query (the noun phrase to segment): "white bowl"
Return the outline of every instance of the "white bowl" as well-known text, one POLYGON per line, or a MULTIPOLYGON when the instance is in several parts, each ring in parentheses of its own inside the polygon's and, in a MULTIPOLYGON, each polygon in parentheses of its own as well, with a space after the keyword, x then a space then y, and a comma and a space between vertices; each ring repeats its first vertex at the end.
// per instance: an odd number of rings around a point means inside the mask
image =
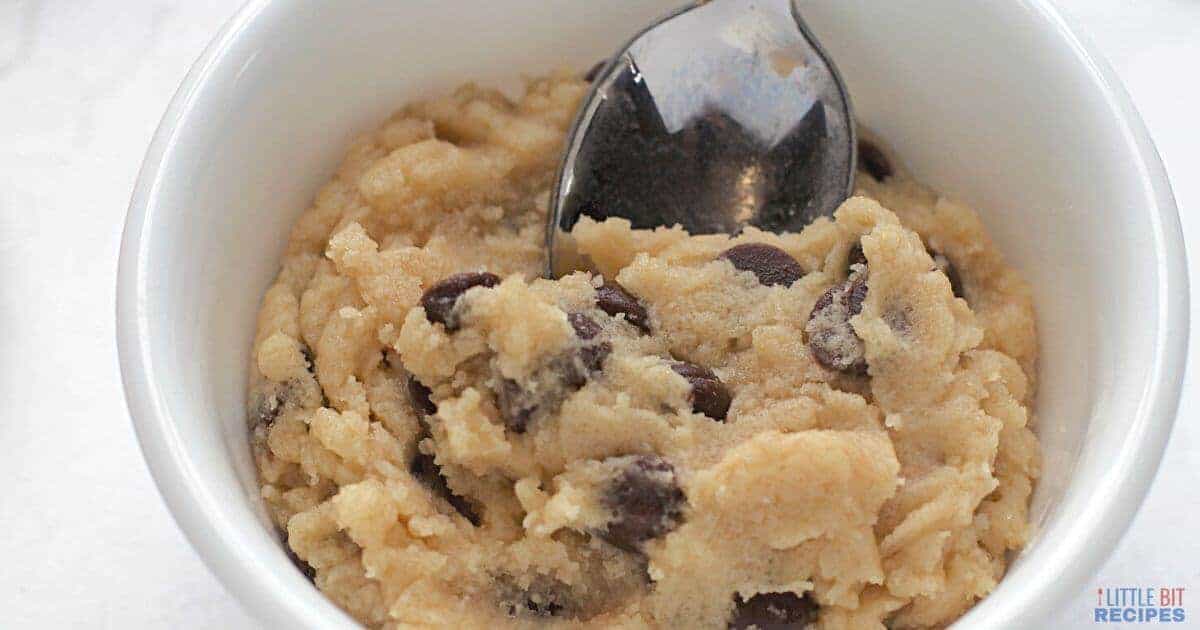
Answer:
MULTIPOLYGON (((260 503, 243 413, 249 349, 259 299, 276 272, 288 228, 338 162, 346 143, 404 102, 474 79, 506 80, 563 66, 584 69, 679 0, 512 0, 477 3, 425 0, 405 2, 254 0, 225 26, 190 72, 160 123, 132 197, 120 260, 117 314, 122 373, 135 428, 158 486, 187 537, 231 592, 263 621, 290 627, 344 627, 352 621, 324 598, 289 563, 260 503)), ((993 236, 1034 287, 1042 351, 1038 430, 1045 449, 1045 471, 1032 502, 1036 534, 996 591, 959 622, 970 628, 1033 627, 1084 585, 1125 531, 1154 474, 1176 411, 1186 348, 1188 299, 1184 247, 1168 180, 1142 123, 1111 72, 1075 37, 1045 1, 958 0, 886 3, 837 0, 800 0, 803 13, 848 78, 859 118, 888 141, 918 177, 980 208, 993 236)))

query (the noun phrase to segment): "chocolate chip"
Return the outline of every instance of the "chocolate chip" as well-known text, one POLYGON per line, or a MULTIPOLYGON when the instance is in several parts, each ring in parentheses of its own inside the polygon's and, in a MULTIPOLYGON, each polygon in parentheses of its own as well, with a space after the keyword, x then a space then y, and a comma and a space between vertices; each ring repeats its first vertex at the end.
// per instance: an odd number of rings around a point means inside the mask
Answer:
POLYGON ((580 349, 579 354, 567 353, 554 358, 537 371, 531 380, 541 385, 534 389, 526 388, 521 382, 497 375, 498 384, 495 388, 496 405, 507 428, 515 434, 524 434, 535 418, 555 413, 568 396, 585 385, 591 373, 601 369, 603 361, 611 350, 611 345, 606 342, 601 342, 580 349))
POLYGON ((693 411, 717 420, 724 421, 731 403, 731 396, 728 388, 724 385, 713 371, 703 366, 685 362, 676 362, 671 365, 672 369, 687 380, 691 386, 689 397, 693 411))
POLYGON ((639 329, 642 333, 649 334, 650 330, 649 316, 645 307, 631 294, 618 284, 606 281, 600 288, 596 289, 596 302, 598 307, 607 314, 613 317, 624 314, 626 321, 639 329))
POLYGON ((536 401, 532 400, 532 394, 524 389, 517 381, 503 377, 495 391, 497 406, 507 429, 516 434, 522 434, 526 432, 530 420, 537 407, 536 401))
POLYGON ((594 82, 609 60, 600 60, 593 65, 583 76, 583 80, 589 82, 594 82))
POLYGON ((761 243, 744 243, 728 249, 717 258, 729 260, 737 270, 753 272, 760 283, 766 286, 782 285, 786 287, 805 275, 801 266, 792 256, 780 248, 761 243))
MULTIPOLYGON (((602 341, 595 343, 585 344, 580 350, 580 359, 587 370, 592 373, 601 371, 603 362, 612 351, 612 345, 608 342, 602 341)), ((567 317, 578 338, 586 342, 594 340, 602 331, 601 326, 585 313, 571 313, 567 317)))
POLYGON ((855 243, 848 252, 847 259, 847 276, 854 270, 855 265, 861 265, 866 266, 868 263, 861 241, 855 243))
POLYGON ((739 595, 735 596, 735 610, 727 628, 731 630, 740 630, 754 628, 760 630, 779 630, 794 629, 799 630, 817 621, 819 607, 809 593, 802 597, 790 592, 782 593, 760 593, 744 601, 739 595))
POLYGON ((530 380, 541 385, 535 388, 528 388, 518 381, 497 374, 494 389, 497 407, 508 429, 517 434, 525 433, 533 417, 554 413, 569 394, 586 384, 591 374, 601 371, 605 359, 612 353, 611 343, 597 339, 604 329, 594 320, 584 313, 570 313, 567 318, 578 338, 583 342, 577 351, 570 351, 553 358, 537 370, 530 380))
POLYGON ((874 179, 881 182, 893 174, 893 170, 889 160, 884 152, 879 147, 872 143, 861 139, 858 144, 858 160, 859 168, 865 171, 874 179))
POLYGON ((583 313, 569 313, 568 319, 578 337, 583 340, 590 340, 596 337, 602 330, 601 326, 590 317, 583 313))
POLYGON ((431 390, 417 379, 410 375, 407 380, 407 389, 410 403, 412 407, 418 414, 426 416, 435 414, 437 411, 437 406, 431 399, 431 390))
POLYGON ((441 468, 436 462, 434 456, 418 452, 410 463, 410 473, 437 496, 443 499, 474 526, 480 526, 481 520, 477 511, 467 499, 453 493, 441 472, 441 468))
POLYGON ((608 461, 620 467, 603 500, 614 514, 601 536, 616 547, 633 552, 638 552, 643 542, 664 535, 677 527, 681 521, 686 497, 678 485, 673 467, 660 457, 653 455, 642 455, 613 458, 608 461))
POLYGON ((305 576, 309 581, 315 583, 316 571, 309 563, 301 559, 290 547, 285 544, 285 551, 288 557, 292 562, 305 576))
POLYGON ((589 372, 595 373, 602 370, 604 360, 611 354, 612 346, 609 342, 601 342, 593 345, 583 347, 580 351, 580 359, 589 372))
POLYGON ((933 260, 936 267, 946 275, 950 283, 954 297, 965 298, 963 290, 962 280, 955 267, 945 255, 927 248, 927 251, 933 260))
POLYGON ((465 272, 452 275, 440 281, 425 291, 420 300, 420 304, 425 310, 427 319, 431 322, 442 323, 450 333, 459 328, 458 316, 454 311, 457 300, 470 289, 478 286, 493 287, 501 281, 495 274, 484 272, 465 272))
POLYGON ((828 289, 816 302, 805 329, 809 336, 809 346, 816 360, 826 368, 852 374, 865 374, 867 369, 864 345, 850 323, 850 319, 860 313, 867 293, 866 278, 860 275, 856 275, 828 289))

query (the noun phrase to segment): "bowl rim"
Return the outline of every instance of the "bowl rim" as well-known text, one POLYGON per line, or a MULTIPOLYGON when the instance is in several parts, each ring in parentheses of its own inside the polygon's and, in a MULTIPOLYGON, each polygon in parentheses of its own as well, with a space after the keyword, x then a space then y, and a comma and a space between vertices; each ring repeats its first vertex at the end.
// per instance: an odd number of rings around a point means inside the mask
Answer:
MULTIPOLYGON (((220 511, 220 498, 205 492, 198 480, 201 476, 175 426, 152 366, 146 301, 148 270, 144 264, 149 241, 147 226, 158 208, 157 195, 163 180, 164 165, 176 159, 178 135, 219 61, 268 9, 284 6, 289 0, 248 0, 220 29, 188 71, 166 109, 147 150, 132 193, 121 242, 116 287, 116 332, 119 364, 129 414, 143 455, 159 492, 186 538, 223 586, 255 617, 306 626, 339 624, 349 619, 329 600, 289 596, 294 585, 237 550, 238 533, 220 511)), ((1041 562, 1058 566, 1057 579, 1042 590, 1022 595, 1027 605, 1018 614, 1024 619, 1043 619, 1097 571, 1130 526, 1158 470, 1179 404, 1188 348, 1189 283, 1185 249, 1179 215, 1166 170, 1143 121, 1114 71, 1086 38, 1076 33, 1049 0, 1019 0, 1029 11, 1054 29, 1097 83, 1137 160, 1138 174, 1148 198, 1156 202, 1147 212, 1152 223, 1159 280, 1157 291, 1159 317, 1152 369, 1124 443, 1112 466, 1121 482, 1110 492, 1097 497, 1073 527, 1079 535, 1069 544, 1046 550, 1041 562)), ((993 626, 989 619, 972 619, 973 623, 993 626)))

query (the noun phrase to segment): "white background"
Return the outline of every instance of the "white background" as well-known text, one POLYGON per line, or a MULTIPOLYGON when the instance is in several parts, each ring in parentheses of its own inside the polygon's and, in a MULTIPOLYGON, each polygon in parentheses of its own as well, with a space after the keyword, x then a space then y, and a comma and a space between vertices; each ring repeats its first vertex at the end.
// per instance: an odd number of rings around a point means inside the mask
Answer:
MULTIPOLYGON (((120 233, 137 168, 162 111, 192 61, 241 0, 0 0, 0 467, 0 628, 93 627, 252 628, 256 625, 212 577, 178 531, 157 494, 137 447, 121 394, 114 338, 114 282, 120 233)), ((1200 279, 1200 109, 1200 3, 1195 0, 1061 0, 1063 11, 1109 58, 1143 114, 1171 175, 1193 259, 1190 277, 1200 279)), ((1188 587, 1189 626, 1200 627, 1200 579, 1200 538, 1194 535, 1200 513, 1200 429, 1192 414, 1200 400, 1194 377, 1197 355, 1193 344, 1179 419, 1157 480, 1132 528, 1099 574, 1045 628, 1095 628, 1089 617, 1096 587, 1132 585, 1188 587)), ((1200 305, 1200 291, 1193 282, 1193 301, 1200 305)))

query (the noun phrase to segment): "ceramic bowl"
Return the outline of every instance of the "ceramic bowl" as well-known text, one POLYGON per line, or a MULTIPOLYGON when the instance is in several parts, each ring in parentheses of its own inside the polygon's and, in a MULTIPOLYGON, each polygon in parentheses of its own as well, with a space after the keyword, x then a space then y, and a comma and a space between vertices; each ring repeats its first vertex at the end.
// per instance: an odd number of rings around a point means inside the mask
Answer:
MULTIPOLYGON (((584 70, 653 18, 675 7, 676 1, 495 0, 485 3, 415 0, 401 2, 253 0, 218 33, 179 88, 148 151, 131 203, 120 258, 117 317, 121 366, 131 415, 150 469, 182 530, 230 592, 264 622, 285 627, 348 627, 354 622, 312 587, 288 560, 261 504, 248 444, 245 408, 248 356, 260 298, 277 271, 288 229, 335 167, 351 137, 373 128, 397 106, 479 78, 502 85, 563 66, 584 70)), ((1037 429, 1045 449, 1044 473, 1032 502, 1033 537, 996 590, 958 623, 973 629, 1034 627, 1081 590, 1128 526, 1157 468, 1177 407, 1186 347, 1188 299, 1184 248, 1169 182, 1142 123, 1111 71, 1044 1, 932 0, 892 3, 837 0, 799 0, 803 14, 845 74, 860 121, 887 140, 915 176, 977 207, 1000 248, 1034 286, 1042 353, 1037 429)))

